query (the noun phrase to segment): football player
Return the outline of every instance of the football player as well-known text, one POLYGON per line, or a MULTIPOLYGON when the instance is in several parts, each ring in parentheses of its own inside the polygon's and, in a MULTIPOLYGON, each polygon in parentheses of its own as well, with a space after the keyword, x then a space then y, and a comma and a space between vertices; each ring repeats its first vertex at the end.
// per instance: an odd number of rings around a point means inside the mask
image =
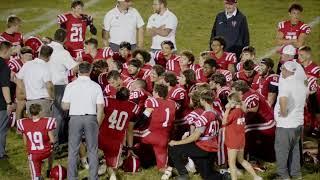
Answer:
POLYGON ((216 98, 219 98, 221 102, 223 107, 228 103, 228 99, 227 99, 231 91, 231 89, 227 84, 226 79, 224 75, 219 73, 215 73, 217 74, 213 74, 210 78, 210 83, 209 81, 210 87, 210 88, 216 92, 216 98))
POLYGON ((259 93, 251 89, 245 81, 239 80, 232 83, 232 91, 237 91, 241 97, 243 105, 245 108, 246 131, 246 149, 249 154, 255 157, 270 161, 274 160, 274 154, 275 156, 274 148, 275 126, 275 122, 272 108, 268 104, 265 98, 259 93))
POLYGON ((193 55, 191 51, 182 51, 181 53, 181 57, 179 62, 180 66, 181 72, 186 70, 191 69, 194 71, 195 71, 200 68, 200 65, 198 64, 194 64, 195 60, 195 56, 193 55))
POLYGON ((152 65, 150 64, 149 63, 151 59, 151 54, 145 50, 141 49, 137 49, 133 51, 132 56, 132 57, 141 61, 142 65, 141 69, 146 70, 150 70, 152 69, 152 65))
POLYGON ((217 61, 218 67, 219 68, 221 69, 228 70, 233 74, 235 73, 235 64, 237 63, 237 59, 235 54, 233 53, 225 52, 224 49, 226 47, 226 43, 223 37, 219 37, 219 36, 213 38, 211 46, 212 50, 210 53, 211 58, 215 59, 217 61))
MULTIPOLYGON (((256 51, 254 47, 252 46, 247 46, 243 48, 240 57, 241 58, 239 63, 237 63, 236 67, 236 71, 238 71, 238 72, 243 70, 243 63, 248 60, 253 60, 255 62, 256 55, 256 51)), ((258 67, 256 64, 255 69, 257 71, 258 71, 258 67)))
POLYGON ((180 66, 179 64, 180 56, 175 55, 174 52, 174 44, 170 41, 163 41, 161 44, 162 51, 156 51, 154 55, 155 56, 154 59, 156 64, 160 65, 165 68, 166 68, 167 71, 173 71, 177 76, 180 72, 180 66))
POLYGON ((5 41, 11 42, 13 47, 12 50, 12 56, 9 58, 12 59, 19 59, 20 51, 20 50, 23 45, 23 36, 20 32, 20 28, 22 21, 20 18, 14 15, 12 15, 7 18, 7 29, 3 32, 0 35, 0 42, 5 41))
POLYGON ((172 130, 175 117, 176 107, 176 103, 168 98, 167 100, 168 91, 168 87, 162 84, 157 84, 154 86, 153 97, 148 98, 145 102, 145 110, 142 115, 140 119, 143 123, 149 123, 148 128, 142 131, 135 131, 135 137, 141 137, 141 142, 144 144, 148 144, 152 145, 154 153, 156 157, 157 168, 161 171, 164 172, 167 167, 168 155, 168 144, 171 130, 172 130))
POLYGON ((85 41, 84 49, 84 53, 83 51, 80 56, 81 57, 83 61, 88 61, 86 62, 92 63, 98 60, 102 60, 103 59, 107 60, 113 57, 113 52, 110 47, 100 48, 98 48, 98 42, 96 39, 92 38, 91 38, 85 41))
POLYGON ((277 41, 278 45, 284 46, 289 44, 294 46, 294 47, 298 48, 304 45, 306 37, 310 34, 311 30, 310 26, 301 21, 300 18, 301 14, 303 10, 303 7, 299 4, 294 3, 289 7, 288 11, 289 13, 290 19, 286 21, 282 21, 278 23, 277 41))
POLYGON ((93 24, 93 17, 83 13, 84 3, 80 0, 76 0, 72 1, 71 6, 72 11, 69 13, 62 14, 58 15, 58 24, 59 24, 61 28, 65 29, 67 32, 67 36, 65 44, 66 49, 67 49, 74 58, 78 58, 81 54, 84 48, 84 44, 87 26, 91 27, 90 28, 90 32, 94 35, 96 35, 97 31, 94 25, 93 24))
POLYGON ((139 111, 139 106, 133 102, 129 101, 129 97, 130 93, 128 89, 122 86, 116 94, 116 98, 105 98, 105 117, 100 127, 99 134, 99 147, 104 153, 104 155, 110 176, 110 179, 115 180, 117 179, 114 171, 122 164, 119 164, 123 148, 123 144, 125 141, 130 154, 133 154, 132 150, 133 144, 133 134, 134 118, 139 111))
POLYGON ((259 76, 255 77, 251 86, 253 90, 257 90, 260 94, 264 96, 268 103, 270 107, 274 107, 276 99, 278 92, 278 87, 279 75, 275 74, 273 70, 274 65, 273 60, 269 58, 265 58, 260 61, 259 66, 259 76))
MULTIPOLYGON (((40 113, 42 110, 41 105, 37 104, 32 104, 30 107, 31 118, 26 118, 18 120, 17 123, 18 130, 23 134, 23 138, 27 148, 28 157, 31 176, 31 179, 41 179, 41 170, 42 164, 44 159, 50 158, 49 162, 52 160, 50 156, 51 156, 53 150, 53 146, 55 142, 54 134, 53 131, 56 127, 56 122, 54 118, 40 117, 40 113)), ((49 169, 51 169, 51 165, 49 163, 49 169)))
POLYGON ((250 87, 252 84, 253 80, 258 78, 259 77, 259 73, 256 71, 255 70, 255 66, 256 66, 253 60, 248 60, 243 63, 243 71, 240 71, 236 73, 234 77, 234 81, 238 80, 242 80, 245 81, 250 87))

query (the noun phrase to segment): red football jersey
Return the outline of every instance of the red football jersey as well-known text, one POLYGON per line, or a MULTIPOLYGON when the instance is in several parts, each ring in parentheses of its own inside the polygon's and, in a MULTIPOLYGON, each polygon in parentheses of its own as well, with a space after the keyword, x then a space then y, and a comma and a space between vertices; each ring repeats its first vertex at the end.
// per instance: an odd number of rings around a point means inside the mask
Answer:
POLYGON ((317 81, 317 78, 313 76, 308 76, 307 80, 307 84, 309 92, 309 93, 313 93, 317 92, 317 91, 319 88, 317 81))
POLYGON ((23 66, 23 62, 19 59, 11 59, 8 61, 8 65, 11 71, 15 72, 13 73, 18 73, 22 67, 23 66))
MULTIPOLYGON (((244 70, 243 67, 244 62, 240 62, 238 63, 237 63, 236 67, 236 71, 239 71, 237 72, 242 71, 244 70)), ((259 66, 257 65, 255 65, 254 70, 257 71, 259 70, 259 66)))
POLYGON ((220 69, 228 70, 229 63, 230 64, 235 64, 237 63, 237 59, 235 54, 234 53, 224 52, 222 56, 219 58, 217 58, 215 54, 211 51, 210 54, 211 57, 216 60, 217 63, 220 69))
POLYGON ((226 80, 227 83, 231 83, 233 75, 232 74, 229 70, 219 69, 217 69, 216 72, 217 73, 223 74, 225 76, 226 80))
POLYGON ((189 125, 191 125, 195 123, 195 121, 199 121, 197 120, 199 119, 201 115, 204 111, 202 108, 199 108, 195 109, 188 114, 184 117, 184 120, 188 122, 189 125))
POLYGON ((220 126, 220 124, 216 115, 217 113, 213 111, 204 111, 199 118, 198 118, 194 120, 192 125, 193 125, 197 128, 205 128, 200 138, 196 141, 196 145, 202 149, 208 152, 217 152, 218 150, 218 141, 217 137, 219 132, 220 126))
POLYGON ((196 70, 201 68, 202 67, 198 64, 192 64, 189 66, 189 70, 190 69, 194 71, 196 71, 196 70))
POLYGON ((268 93, 278 93, 278 89, 279 75, 275 74, 271 74, 266 77, 259 76, 254 78, 252 85, 252 89, 256 90, 267 99, 268 95, 268 93))
POLYGON ((154 54, 154 59, 156 64, 160 65, 168 70, 172 71, 174 71, 169 69, 173 69, 176 68, 180 69, 179 61, 178 61, 180 58, 181 57, 174 54, 173 53, 169 59, 167 59, 165 58, 163 52, 161 51, 156 51, 154 54), (168 64, 169 60, 173 60, 174 61, 168 64))
POLYGON ((104 107, 105 116, 103 121, 100 127, 99 134, 99 146, 103 146, 105 144, 109 143, 113 143, 118 144, 123 142, 127 131, 128 126, 130 121, 134 121, 133 117, 139 112, 139 106, 134 103, 130 101, 122 101, 112 98, 105 98, 105 109, 104 107))
MULTIPOLYGON (((122 62, 120 63, 125 63, 130 61, 132 58, 132 54, 130 54, 125 58, 122 57, 119 52, 114 52, 112 57, 113 59, 114 60, 122 62)), ((123 67, 126 68, 128 67, 123 67)))
POLYGON ((216 98, 219 98, 223 105, 224 106, 228 103, 228 99, 227 99, 231 91, 231 88, 228 86, 223 86, 225 87, 221 87, 221 88, 216 90, 216 98))
POLYGON ((304 67, 305 73, 310 76, 313 76, 317 78, 320 78, 320 67, 316 64, 312 62, 309 64, 310 65, 304 67))
POLYGON ((84 44, 87 26, 89 25, 86 19, 85 19, 81 17, 75 17, 70 13, 65 13, 67 14, 62 14, 58 15, 58 22, 59 24, 64 26, 67 32, 67 35, 65 44, 66 48, 70 51, 78 50, 82 50, 84 48, 84 44))
POLYGON ((154 109, 151 115, 150 121, 148 129, 151 133, 157 133, 166 135, 170 135, 169 134, 173 126, 174 121, 175 117, 176 107, 176 103, 170 99, 166 99, 149 97, 145 102, 145 108, 150 108, 154 109))
POLYGON ((102 89, 106 89, 105 88, 108 84, 107 78, 108 72, 103 73, 99 74, 98 78, 98 82, 102 88, 102 89))
POLYGON ((229 115, 227 119, 227 123, 225 125, 225 143, 228 148, 235 149, 243 149, 245 145, 245 113, 239 108, 235 108, 237 109, 232 109, 229 113, 229 115))
POLYGON ((55 118, 48 118, 44 117, 39 119, 39 121, 35 122, 32 119, 28 118, 21 119, 17 121, 17 126, 18 130, 24 134, 26 136, 27 140, 27 150, 28 154, 44 154, 48 153, 52 151, 52 147, 48 133, 56 128, 56 122, 55 118))
POLYGON ((248 77, 245 73, 244 71, 239 71, 241 72, 236 72, 235 77, 234 75, 234 80, 242 80, 246 82, 247 82, 247 84, 251 87, 252 84, 254 79, 259 78, 259 72, 258 74, 255 70, 253 73, 251 77, 248 77))
POLYGON ((139 109, 143 109, 144 107, 145 102, 148 97, 152 95, 147 91, 144 89, 137 89, 135 90, 130 92, 130 95, 129 99, 137 104, 141 108, 139 109))
POLYGON ((306 24, 301 21, 299 21, 296 25, 292 25, 290 21, 291 20, 289 20, 285 21, 279 22, 278 27, 278 31, 283 33, 283 38, 289 40, 294 39, 298 39, 300 35, 301 34, 303 33, 308 35, 309 33, 310 35, 311 30, 310 26, 306 24))
POLYGON ((104 95, 107 97, 115 98, 116 97, 117 89, 109 84, 105 87, 104 91, 104 95))
POLYGON ((18 45, 23 46, 23 37, 21 33, 16 32, 12 34, 8 34, 7 32, 4 32, 0 34, 0 42, 5 41, 10 41, 8 42, 12 43, 13 46, 17 46, 18 45))
POLYGON ((112 58, 113 54, 113 52, 111 48, 109 47, 105 47, 107 48, 101 48, 97 49, 97 53, 95 57, 93 57, 89 54, 87 54, 83 51, 81 52, 81 56, 80 56, 84 62, 85 61, 91 63, 97 60, 106 59, 112 58))
POLYGON ((247 109, 258 107, 258 111, 256 113, 250 112, 251 113, 246 113, 246 132, 254 130, 258 130, 263 131, 268 134, 274 134, 274 130, 275 124, 273 111, 271 107, 268 104, 265 98, 260 94, 251 89, 252 90, 250 90, 243 94, 243 96, 242 100, 247 109))
POLYGON ((204 75, 203 68, 198 68, 200 69, 197 69, 195 73, 196 73, 196 78, 198 82, 208 82, 208 78, 204 75))

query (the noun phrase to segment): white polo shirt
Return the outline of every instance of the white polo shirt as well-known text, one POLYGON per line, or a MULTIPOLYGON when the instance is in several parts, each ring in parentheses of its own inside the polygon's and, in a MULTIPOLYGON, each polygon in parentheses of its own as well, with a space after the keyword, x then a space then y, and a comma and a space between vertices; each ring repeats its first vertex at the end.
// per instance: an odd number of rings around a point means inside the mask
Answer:
POLYGON ((126 12, 122 13, 118 8, 119 7, 115 7, 106 14, 104 18, 104 30, 108 31, 110 33, 110 37, 109 42, 119 45, 120 45, 121 42, 126 41, 130 43, 131 44, 136 44, 136 40, 137 28, 143 27, 144 23, 144 22, 141 16, 138 11, 134 8, 130 7, 126 12))
POLYGON ((277 127, 288 128, 295 128, 299 126, 304 124, 304 108, 306 100, 307 94, 307 88, 304 83, 304 82, 298 79, 297 79, 295 75, 293 75, 285 79, 282 79, 281 83, 279 85, 279 93, 277 99, 277 100, 274 111, 274 116, 276 121, 276 125, 277 127), (288 101, 288 103, 287 107, 288 113, 287 117, 281 117, 280 114, 280 106, 279 101, 280 97, 287 97, 288 101))
POLYGON ((168 8, 164 13, 163 15, 158 14, 156 13, 150 16, 150 17, 147 24, 147 28, 154 28, 152 27, 158 28, 161 26, 165 25, 165 28, 172 29, 168 36, 165 37, 157 35, 152 38, 152 42, 151 49, 161 49, 161 43, 166 40, 169 40, 173 42, 176 49, 176 40, 175 40, 177 25, 178 27, 178 20, 174 13, 172 13, 168 8))
POLYGON ((100 85, 99 85, 86 76, 79 76, 76 80, 67 85, 62 99, 62 102, 66 103, 70 103, 69 115, 85 115, 87 114, 92 115, 96 115, 97 113, 97 107, 96 109, 97 104, 104 104, 104 100, 102 91, 100 85))
POLYGON ((59 43, 53 41, 48 45, 53 48, 53 52, 48 63, 50 70, 52 79, 52 83, 55 85, 64 85, 68 84, 68 71, 77 66, 77 64, 72 57, 68 51, 64 49, 63 45, 59 43))
POLYGON ((46 83, 50 81, 51 81, 51 76, 48 64, 43 60, 38 58, 35 58, 34 60, 26 62, 18 73, 16 78, 23 80, 25 86, 26 96, 27 100, 32 100, 44 98, 49 98, 49 95, 46 87, 46 83))

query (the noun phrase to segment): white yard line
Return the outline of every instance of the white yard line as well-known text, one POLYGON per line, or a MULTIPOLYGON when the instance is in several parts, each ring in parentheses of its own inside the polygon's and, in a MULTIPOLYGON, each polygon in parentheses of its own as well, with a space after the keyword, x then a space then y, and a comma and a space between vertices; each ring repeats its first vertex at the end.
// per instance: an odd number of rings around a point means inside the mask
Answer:
MULTIPOLYGON (((261 59, 266 58, 271 56, 277 52, 278 46, 274 46, 276 47, 273 47, 270 51, 266 52, 267 53, 258 59, 261 59)), ((312 20, 312 21, 307 24, 311 27, 312 27, 320 23, 320 16, 317 16, 317 17, 312 20)))
MULTIPOLYGON (((25 33, 24 38, 25 36, 25 38, 42 32, 50 28, 55 25, 57 25, 57 20, 55 19, 45 24, 41 25, 32 31, 30 32, 25 33)), ((91 0, 89 1, 85 4, 85 7, 88 8, 98 3, 101 0, 91 0)))

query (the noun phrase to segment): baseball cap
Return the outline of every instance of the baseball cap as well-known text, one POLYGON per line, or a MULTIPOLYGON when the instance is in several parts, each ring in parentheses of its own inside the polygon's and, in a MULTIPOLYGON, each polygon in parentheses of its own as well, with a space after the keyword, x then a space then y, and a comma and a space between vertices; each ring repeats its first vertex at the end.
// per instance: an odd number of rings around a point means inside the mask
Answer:
POLYGON ((130 0, 116 0, 119 2, 128 2, 132 0, 130 0))
POLYGON ((284 63, 283 66, 285 69, 291 72, 295 72, 297 68, 297 63, 293 61, 288 61, 284 63))
POLYGON ((233 4, 237 3, 237 0, 225 0, 224 2, 228 4, 233 4))
POLYGON ((282 50, 282 54, 290 55, 294 56, 296 53, 296 48, 292 45, 286 45, 282 50))

